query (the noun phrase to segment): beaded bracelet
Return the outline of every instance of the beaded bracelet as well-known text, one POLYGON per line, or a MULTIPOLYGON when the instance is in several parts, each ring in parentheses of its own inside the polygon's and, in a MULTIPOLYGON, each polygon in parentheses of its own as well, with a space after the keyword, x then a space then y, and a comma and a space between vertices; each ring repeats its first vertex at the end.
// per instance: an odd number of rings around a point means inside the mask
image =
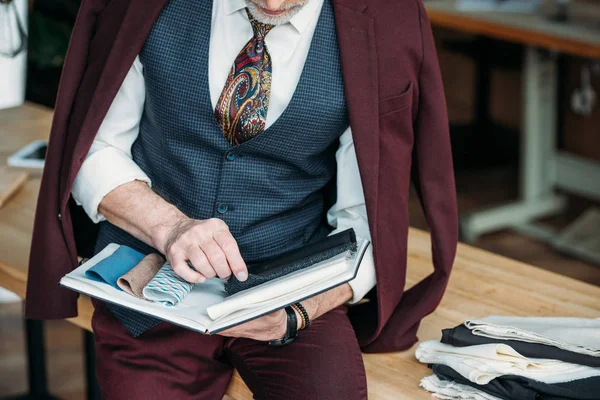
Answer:
POLYGON ((309 327, 310 327, 311 323, 307 312, 303 306, 299 303, 295 303, 291 306, 300 314, 302 321, 302 325, 300 329, 301 330, 303 330, 309 327))
POLYGON ((304 316, 298 307, 295 306, 295 304, 293 304, 291 305, 292 309, 296 311, 300 317, 301 322, 301 326, 298 329, 299 331, 305 329, 306 325, 306 321, 304 316))

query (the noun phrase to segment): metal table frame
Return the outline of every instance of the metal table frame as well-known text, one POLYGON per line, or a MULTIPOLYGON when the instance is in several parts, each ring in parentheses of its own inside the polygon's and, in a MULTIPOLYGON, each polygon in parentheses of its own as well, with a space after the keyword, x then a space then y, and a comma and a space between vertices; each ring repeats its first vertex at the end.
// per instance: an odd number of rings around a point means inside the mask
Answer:
MULTIPOLYGON (((27 352, 27 367, 29 390, 27 394, 11 398, 6 400, 58 400, 58 398, 50 394, 47 382, 47 368, 45 346, 44 321, 25 319, 25 329, 27 352)), ((84 337, 84 357, 86 386, 86 400, 101 400, 101 396, 97 381, 95 374, 95 355, 93 334, 86 330, 82 330, 84 337)))
POLYGON ((523 74, 524 108, 524 130, 521 143, 521 159, 520 198, 515 202, 465 215, 460 220, 461 232, 466 242, 474 242, 480 235, 507 228, 513 228, 535 238, 552 243, 557 234, 554 230, 533 223, 537 219, 561 213, 567 205, 566 197, 556 193, 555 188, 600 200, 600 179, 589 179, 594 176, 600 177, 600 164, 568 153, 557 150, 557 95, 558 69, 557 54, 548 51, 528 46, 525 50, 523 74))

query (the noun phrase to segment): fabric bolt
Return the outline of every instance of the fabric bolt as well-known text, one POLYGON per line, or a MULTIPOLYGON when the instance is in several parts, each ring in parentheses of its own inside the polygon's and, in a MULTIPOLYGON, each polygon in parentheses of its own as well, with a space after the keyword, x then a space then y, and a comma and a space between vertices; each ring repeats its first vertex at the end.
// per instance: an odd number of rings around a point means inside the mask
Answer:
MULTIPOLYGON (((212 14, 205 11, 213 5, 212 0, 196 2, 169 2, 162 11, 147 39, 140 55, 144 70, 146 93, 145 109, 140 124, 140 133, 132 148, 133 159, 151 179, 153 190, 188 216, 198 219, 219 218, 226 222, 247 265, 270 258, 326 237, 331 229, 323 217, 326 202, 324 189, 335 174, 336 166, 335 154, 340 137, 349 125, 347 114, 332 5, 329 1, 325 2, 318 20, 304 68, 292 99, 279 119, 265 131, 240 145, 232 146, 226 141, 214 115, 210 100, 208 72, 205 68, 197 68, 209 55, 208 38, 212 14), (172 30, 175 25, 190 37, 178 36, 182 40, 173 40, 172 30), (185 71, 185 80, 165 71, 185 71), (237 155, 233 161, 227 159, 229 154, 237 155)), ((147 254, 157 251, 111 223, 105 221, 100 224, 95 252, 99 252, 109 243, 125 244, 147 254)), ((143 333, 144 326, 132 326, 127 318, 122 322, 130 327, 133 334, 143 333)), ((155 318, 138 316, 134 319, 140 322, 147 318, 149 326, 157 322, 155 318)), ((119 315, 136 313, 122 310, 119 315)), ((107 305, 112 310, 119 306, 107 305)))
POLYGON ((154 278, 153 277, 143 289, 143 297, 148 300, 162 304, 166 306, 174 306, 180 303, 193 288, 194 284, 188 282, 177 275, 170 264, 164 264, 154 278))
POLYGON ((499 339, 508 339, 551 345, 566 350, 596 357, 600 357, 600 319, 547 317, 521 317, 499 316, 490 316, 483 319, 465 321, 465 326, 470 329, 476 335, 499 339))
POLYGON ((309 329, 300 332, 298 339, 289 346, 275 347, 254 340, 205 335, 167 323, 161 323, 138 338, 133 338, 118 320, 108 311, 103 303, 93 300, 95 308, 92 324, 96 337, 97 375, 103 397, 110 400, 151 399, 188 399, 221 400, 228 387, 234 368, 239 372, 257 400, 273 399, 300 400, 329 400, 333 399, 356 400, 367 400, 367 385, 362 356, 354 331, 347 317, 347 307, 339 307, 315 320, 309 329), (334 364, 345 368, 331 368, 334 364))
POLYGON ((568 363, 557 360, 537 359, 529 359, 523 356, 505 344, 491 344, 463 347, 455 347, 435 341, 425 341, 420 344, 416 351, 416 357, 421 363, 447 365, 471 381, 478 384, 486 384, 498 377, 506 375, 518 375, 546 383, 556 383, 588 378, 600 375, 600 368, 595 368, 568 363))
POLYGON ((470 329, 462 324, 450 329, 443 329, 441 342, 450 345, 457 347, 462 347, 494 343, 502 343, 511 347, 524 356, 530 358, 537 358, 554 359, 576 364, 585 365, 592 367, 600 367, 600 358, 588 355, 561 349, 554 346, 544 344, 525 342, 514 340, 495 339, 482 336, 474 335, 470 329))
POLYGON ((420 382, 420 386, 437 398, 448 400, 500 400, 501 398, 491 395, 474 387, 461 383, 453 381, 441 379, 437 375, 432 375, 423 378, 420 382))
POLYGON ((562 383, 548 384, 523 377, 514 375, 508 375, 497 378, 484 385, 478 385, 468 380, 448 366, 442 365, 432 365, 431 368, 438 378, 445 381, 452 381, 459 384, 468 386, 505 400, 598 400, 600 397, 600 377, 594 377, 562 383))
POLYGON ((146 256, 131 270, 118 279, 117 284, 122 290, 138 298, 143 298, 142 290, 156 275, 166 261, 160 254, 152 253, 146 256))
POLYGON ((112 255, 104 259, 86 271, 86 277, 92 280, 100 282, 104 282, 119 290, 123 290, 117 284, 119 278, 131 270, 144 258, 145 255, 127 246, 121 245, 112 255))
POLYGON ((228 142, 232 145, 238 145, 252 138, 262 132, 265 128, 268 109, 271 85, 272 64, 271 57, 265 42, 265 37, 274 26, 261 23, 255 20, 250 13, 246 10, 254 34, 251 40, 245 45, 236 58, 221 95, 215 109, 215 116, 228 142))

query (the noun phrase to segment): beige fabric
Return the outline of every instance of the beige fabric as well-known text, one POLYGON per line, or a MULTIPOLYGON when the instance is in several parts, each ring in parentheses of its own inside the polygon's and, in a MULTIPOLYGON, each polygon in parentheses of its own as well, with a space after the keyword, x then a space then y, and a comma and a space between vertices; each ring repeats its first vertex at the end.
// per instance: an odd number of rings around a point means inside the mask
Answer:
POLYGON ((146 256, 132 269, 127 273, 118 279, 117 284, 121 289, 130 294, 139 298, 143 298, 142 290, 151 281, 166 261, 160 254, 153 253, 146 256))

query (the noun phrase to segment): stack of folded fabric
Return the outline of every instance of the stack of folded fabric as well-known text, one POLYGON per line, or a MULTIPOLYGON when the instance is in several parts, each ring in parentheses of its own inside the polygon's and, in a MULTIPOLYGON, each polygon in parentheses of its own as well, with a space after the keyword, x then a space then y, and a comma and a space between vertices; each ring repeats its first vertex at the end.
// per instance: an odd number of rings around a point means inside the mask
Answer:
POLYGON ((600 400, 600 319, 521 317, 504 317, 493 316, 478 320, 470 320, 452 329, 443 330, 441 342, 427 341, 420 344, 415 353, 420 362, 427 363, 435 374, 421 380, 421 386, 436 397, 443 399, 487 400, 505 399, 510 400, 555 400, 564 399, 587 400, 600 400))

